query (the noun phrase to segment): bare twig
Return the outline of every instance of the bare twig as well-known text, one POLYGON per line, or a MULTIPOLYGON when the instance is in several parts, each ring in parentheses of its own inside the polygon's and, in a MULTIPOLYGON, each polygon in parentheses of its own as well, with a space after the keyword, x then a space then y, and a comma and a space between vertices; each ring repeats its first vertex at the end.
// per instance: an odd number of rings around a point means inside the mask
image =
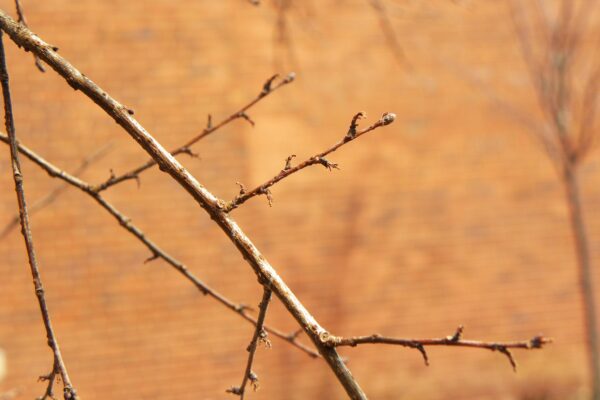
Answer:
MULTIPOLYGON (((90 184, 58 168, 24 145, 19 142, 18 151, 53 177, 60 179, 67 185, 76 188, 90 196, 103 208, 116 219, 121 227, 126 230, 146 246, 152 255, 146 262, 160 258, 177 270, 187 279, 195 285, 202 294, 210 296, 229 309, 233 311, 252 324, 256 325, 256 320, 248 312, 248 307, 234 302, 210 287, 191 272, 188 267, 154 243, 142 230, 132 223, 130 218, 121 212, 98 193, 94 192, 90 184)), ((314 358, 320 357, 318 353, 313 349, 298 341, 296 336, 285 333, 275 328, 264 326, 267 331, 298 348, 314 358)), ((0 131, 0 141, 9 143, 9 137, 0 131)))
MULTIPOLYGON (((20 0, 15 0, 15 5, 18 18, 18 22, 22 23, 24 26, 28 27, 28 25, 26 19, 20 0)), ((40 58, 36 55, 34 55, 34 61, 35 65, 41 73, 46 72, 46 70, 40 58)))
MULTIPOLYGON (((28 207, 29 215, 31 215, 41 210, 55 201, 64 191, 69 186, 67 183, 58 186, 46 195, 33 203, 28 207)), ((112 146, 110 143, 96 151, 89 156, 85 158, 78 168, 72 173, 75 177, 80 176, 91 164, 105 155, 109 151, 112 146)), ((0 239, 4 237, 14 229, 19 224, 20 218, 18 214, 13 217, 13 218, 5 227, 0 234, 0 239)))
MULTIPOLYGON (((183 188, 187 191, 225 233, 254 271, 262 285, 269 288, 279 299, 313 342, 351 399, 366 399, 367 397, 334 347, 327 343, 327 337, 331 335, 308 311, 258 249, 227 212, 224 211, 225 203, 216 197, 203 186, 168 152, 148 133, 126 108, 55 52, 54 48, 43 41, 23 26, 18 24, 4 12, 0 11, 0 28, 6 32, 17 45, 38 55, 57 72, 76 90, 80 90, 116 121, 156 162, 162 171, 166 172, 183 188)), ((376 125, 387 125, 393 121, 393 114, 386 114, 376 125)), ((352 140, 350 131, 345 141, 352 140)), ((353 135, 358 137, 363 131, 353 135)))
POLYGON ((47 375, 43 375, 39 376, 38 381, 43 382, 47 382, 47 386, 44 394, 36 399, 37 400, 55 399, 54 394, 54 384, 56 381, 57 375, 59 371, 57 364, 56 359, 55 359, 52 370, 47 375))
POLYGON ((511 342, 488 342, 462 339, 463 326, 459 326, 455 332, 451 335, 443 338, 427 339, 407 339, 382 336, 378 334, 374 334, 369 336, 343 337, 328 336, 323 338, 324 342, 333 347, 348 346, 353 347, 364 344, 386 344, 397 345, 417 349, 423 357, 425 364, 429 366, 429 359, 425 349, 428 346, 452 346, 477 348, 500 352, 506 356, 515 371, 517 366, 510 349, 538 349, 551 342, 551 339, 540 336, 536 336, 530 340, 511 342))
POLYGON ((218 225, 232 242, 252 268, 261 281, 269 282, 271 289, 297 321, 311 339, 341 384, 352 399, 366 399, 366 396, 335 349, 325 346, 320 342, 319 335, 326 331, 304 306, 257 248, 232 218, 222 210, 224 204, 203 186, 158 142, 154 139, 128 111, 128 108, 119 103, 90 79, 85 76, 66 60, 55 52, 53 47, 42 40, 26 28, 19 24, 4 12, 0 10, 0 28, 6 32, 17 45, 38 55, 68 82, 71 87, 81 91, 99 106, 119 124, 156 162, 163 171, 167 173, 184 188, 218 225))
POLYGON ((20 215, 21 225, 36 294, 46 331, 48 344, 54 354, 53 373, 59 372, 62 378, 64 386, 64 400, 74 400, 78 398, 69 378, 68 373, 61 354, 57 338, 53 330, 35 252, 32 234, 30 227, 24 188, 24 182, 20 164, 16 134, 13 116, 8 74, 2 36, 0 31, 0 77, 4 102, 5 124, 10 144, 11 161, 20 215))
POLYGON ((252 383, 254 390, 258 390, 258 377, 252 370, 253 361, 259 342, 263 342, 267 347, 271 346, 267 338, 267 334, 263 327, 266 314, 272 295, 272 291, 265 285, 263 292, 263 296, 259 306, 259 312, 253 337, 247 349, 249 354, 243 379, 241 385, 238 387, 233 387, 227 390, 227 392, 238 395, 243 399, 248 381, 252 383))
POLYGON ((269 188, 285 178, 303 169, 313 165, 322 165, 329 170, 338 169, 338 165, 327 160, 325 157, 347 143, 356 139, 364 134, 391 123, 395 120, 395 114, 391 113, 386 113, 376 122, 370 126, 361 130, 357 130, 359 120, 364 117, 364 113, 360 112, 353 117, 350 127, 346 135, 338 142, 326 150, 308 159, 293 167, 291 165, 292 158, 296 155, 289 156, 286 160, 284 168, 275 176, 266 182, 249 191, 240 192, 236 197, 223 208, 225 212, 229 212, 238 207, 253 197, 260 195, 266 195, 271 205, 272 197, 269 188))
MULTIPOLYGON (((292 72, 275 84, 274 81, 279 77, 278 73, 274 75, 267 80, 263 86, 261 92, 252 100, 237 111, 219 122, 213 125, 211 115, 209 115, 207 125, 205 129, 182 145, 174 149, 170 152, 173 156, 181 154, 192 154, 189 148, 200 140, 213 133, 224 126, 237 119, 244 119, 254 126, 254 122, 246 112, 263 99, 278 89, 294 81, 296 75, 292 72)), ((129 171, 118 176, 111 175, 109 179, 95 187, 95 190, 99 192, 124 181, 133 179, 138 180, 141 173, 157 164, 153 158, 143 164, 129 171)))

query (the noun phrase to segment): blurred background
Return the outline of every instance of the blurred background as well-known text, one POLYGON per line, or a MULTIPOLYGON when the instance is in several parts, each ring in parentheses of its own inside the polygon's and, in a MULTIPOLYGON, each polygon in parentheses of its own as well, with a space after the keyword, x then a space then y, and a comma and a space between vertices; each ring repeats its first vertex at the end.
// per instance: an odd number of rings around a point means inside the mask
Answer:
MULTIPOLYGON (((520 47, 516 18, 506 1, 316 0, 263 0, 258 7, 245 0, 200 1, 28 0, 23 3, 30 28, 120 102, 135 110, 135 116, 167 149, 180 145, 205 128, 208 114, 219 122, 255 97, 271 74, 296 72, 298 78, 248 111, 256 126, 238 119, 195 145, 199 158, 178 158, 214 195, 231 200, 238 192, 236 181, 253 188, 279 172, 290 153, 303 160, 329 147, 344 136, 354 113, 366 111, 365 127, 386 112, 397 113, 397 121, 349 144, 327 158, 341 167, 331 172, 317 165, 273 186, 273 207, 264 197, 254 198, 232 214, 316 318, 332 333, 345 336, 376 333, 407 338, 445 337, 464 324, 464 338, 486 340, 525 340, 542 333, 556 342, 542 350, 513 352, 519 365, 516 374, 502 354, 470 349, 431 348, 429 368, 416 350, 381 346, 341 349, 357 379, 372 399, 589 399, 589 376, 575 247, 560 174, 531 126, 547 121, 520 47)), ((52 318, 72 380, 82 398, 232 399, 224 390, 241 382, 253 326, 200 292, 162 260, 143 263, 151 254, 90 198, 70 187, 51 204, 32 215, 32 227, 52 318)), ((80 175, 95 184, 138 165, 148 157, 104 112, 52 71, 38 73, 32 58, 6 39, 19 141, 71 173, 88 157, 108 144, 108 151, 80 175)), ((106 191, 105 196, 151 238, 211 286, 235 301, 256 306, 262 296, 254 274, 222 232, 178 185, 156 168, 142 174, 140 184, 130 180, 106 191)), ((19 229, 11 229, 0 240, 0 393, 27 400, 42 394, 46 385, 35 380, 50 371, 52 356, 48 348, 19 229)), ((271 350, 259 349, 253 369, 260 378, 260 390, 247 396, 251 399, 341 399, 346 397, 327 366, 273 336, 271 350)), ((577 169, 595 282, 600 281, 600 158, 593 146, 577 169)), ((598 6, 586 10, 586 25, 577 23, 580 45, 572 99, 587 91, 584 78, 598 61, 598 6)), ((7 146, 0 153, 0 231, 11 222, 17 209, 7 146)), ((23 159, 27 198, 33 203, 62 184, 23 159)), ((268 324, 293 333, 298 325, 275 300, 267 317, 268 324)), ((2 0, 1 7, 15 16, 13 2, 2 0)))

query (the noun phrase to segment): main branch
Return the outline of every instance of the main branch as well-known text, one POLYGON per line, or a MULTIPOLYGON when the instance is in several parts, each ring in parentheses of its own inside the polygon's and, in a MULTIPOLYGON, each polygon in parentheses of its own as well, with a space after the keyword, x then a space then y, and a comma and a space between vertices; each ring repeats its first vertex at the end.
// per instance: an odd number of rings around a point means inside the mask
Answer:
POLYGON ((0 28, 6 32, 17 45, 37 55, 62 76, 73 89, 80 90, 107 113, 155 160, 161 170, 167 173, 184 188, 221 228, 253 269, 259 279, 273 291, 311 339, 329 365, 348 394, 353 399, 366 399, 366 396, 335 349, 324 345, 320 339, 320 335, 327 332, 304 306, 261 253, 232 218, 223 210, 224 202, 218 199, 202 185, 155 139, 151 136, 133 116, 128 108, 119 103, 95 83, 84 75, 66 60, 56 53, 57 48, 46 43, 24 26, 15 21, 3 11, 0 11, 0 28))
MULTIPOLYGON (((18 151, 53 177, 60 179, 67 185, 75 188, 90 196, 94 200, 118 222, 120 226, 132 235, 145 246, 146 246, 152 255, 147 261, 159 258, 163 260, 179 272, 188 280, 203 294, 211 297, 255 326, 258 321, 248 313, 249 308, 241 304, 237 304, 206 284, 189 270, 187 266, 152 241, 145 232, 131 222, 131 219, 103 197, 92 189, 92 185, 75 176, 70 174, 54 165, 21 143, 18 143, 18 151)), ((297 340, 297 335, 293 333, 287 334, 278 329, 268 326, 264 326, 266 331, 288 342, 314 358, 320 357, 316 351, 297 340)), ((9 137, 0 131, 0 141, 9 144, 9 137)))

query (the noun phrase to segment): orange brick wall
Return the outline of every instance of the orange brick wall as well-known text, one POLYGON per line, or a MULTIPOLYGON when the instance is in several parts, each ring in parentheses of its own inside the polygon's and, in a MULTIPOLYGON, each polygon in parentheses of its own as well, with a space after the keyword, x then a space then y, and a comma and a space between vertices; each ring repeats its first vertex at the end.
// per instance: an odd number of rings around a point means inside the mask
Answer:
MULTIPOLYGON (((277 173, 290 153, 304 159, 342 138, 355 112, 366 111, 371 122, 388 110, 399 115, 395 123, 350 144, 329 158, 342 168, 332 172, 316 166, 275 186, 273 208, 261 197, 234 212, 234 216, 319 321, 337 335, 378 333, 406 337, 445 337, 462 323, 468 338, 518 340, 540 333, 553 337, 556 343, 542 351, 516 352, 520 372, 514 374, 503 357, 488 352, 439 348, 430 350, 431 367, 426 368, 417 352, 399 348, 367 346, 343 351, 355 376, 373 399, 519 399, 532 398, 575 399, 585 395, 586 367, 574 255, 562 190, 549 160, 524 129, 494 107, 482 92, 465 81, 460 70, 482 78, 497 93, 535 116, 538 110, 502 3, 495 1, 386 2, 411 68, 397 65, 367 1, 298 1, 289 13, 290 48, 274 41, 276 14, 269 0, 257 8, 242 0, 202 1, 28 0, 24 3, 31 28, 60 49, 60 53, 129 108, 150 133, 170 149, 204 128, 208 112, 218 121, 255 96, 271 73, 297 71, 298 81, 267 98, 250 112, 256 127, 238 120, 198 144, 199 159, 179 158, 213 193, 228 200, 237 193, 236 180, 252 187, 277 173)), ((34 215, 32 225, 51 313, 72 379, 83 398, 196 399, 232 398, 224 391, 241 380, 253 327, 197 290, 161 260, 143 264, 149 252, 85 195, 69 188, 52 206, 34 215)), ((110 153, 85 172, 83 178, 96 183, 147 160, 145 154, 111 119, 54 73, 38 74, 29 55, 6 43, 19 139, 55 164, 73 172, 85 156, 107 143, 113 144, 110 153)), ((227 239, 187 194, 157 169, 143 174, 140 187, 129 181, 107 192, 106 196, 167 251, 183 261, 206 282, 235 301, 256 305, 261 297, 254 275, 227 239)), ((0 241, 0 348, 6 353, 6 377, 0 381, 0 393, 16 389, 24 400, 42 394, 44 385, 34 381, 52 366, 20 236, 16 229, 0 241)), ((262 388, 251 399, 340 399, 345 397, 328 368, 274 337, 272 350, 259 349, 255 366, 262 388)), ((600 260, 600 158, 596 150, 581 168, 585 210, 598 283, 600 260)), ((14 215, 16 205, 6 145, 0 153, 0 227, 14 215)), ((27 197, 33 202, 60 184, 24 160, 27 197)), ((297 325, 276 301, 267 322, 291 333, 297 325)), ((12 11, 12 1, 3 0, 1 6, 12 11)))

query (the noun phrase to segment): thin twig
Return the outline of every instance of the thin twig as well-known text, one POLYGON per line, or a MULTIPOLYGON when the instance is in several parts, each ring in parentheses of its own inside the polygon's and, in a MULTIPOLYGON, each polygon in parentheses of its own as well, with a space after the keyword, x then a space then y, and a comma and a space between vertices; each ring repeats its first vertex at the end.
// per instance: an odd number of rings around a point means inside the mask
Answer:
POLYGON ((357 125, 359 120, 365 116, 362 112, 356 114, 353 118, 349 129, 346 135, 338 142, 326 150, 314 156, 307 159, 294 167, 291 166, 291 162, 295 155, 290 156, 286 160, 284 168, 276 175, 273 178, 249 191, 243 190, 230 202, 224 208, 224 212, 229 212, 238 207, 253 197, 260 195, 266 195, 270 205, 272 202, 270 187, 287 177, 308 167, 314 165, 322 165, 329 170, 338 169, 338 165, 327 160, 325 157, 347 143, 354 140, 363 135, 378 128, 392 123, 395 119, 395 114, 391 113, 386 113, 376 122, 370 126, 361 130, 357 130, 357 125))
MULTIPOLYGON (((162 171, 167 173, 192 196, 199 206, 203 208, 228 237, 251 267, 263 286, 267 286, 276 295, 312 341, 350 398, 354 400, 363 400, 368 398, 334 347, 325 342, 329 332, 314 318, 250 239, 224 209, 225 203, 214 195, 203 186, 157 141, 152 137, 132 115, 128 108, 119 103, 62 57, 48 44, 0 10, 0 28, 6 32, 17 45, 38 55, 59 74, 76 90, 80 90, 100 107, 120 125, 157 163, 162 171)), ((389 114, 380 121, 389 123, 393 121, 393 116, 389 114)), ((358 135, 352 131, 357 129, 353 122, 347 136, 358 135)))
MULTIPOLYGON (((237 111, 214 125, 212 123, 212 117, 209 115, 207 126, 198 134, 189 140, 184 144, 170 151, 171 155, 187 154, 194 155, 191 151, 190 147, 202 139, 208 136, 224 126, 237 119, 244 119, 254 126, 254 122, 246 112, 263 99, 280 88, 294 81, 296 75, 292 72, 275 84, 273 83, 280 75, 276 74, 269 78, 264 84, 260 93, 252 100, 237 111)), ((129 171, 118 176, 111 175, 109 179, 95 187, 95 191, 99 192, 124 181, 134 179, 139 181, 139 175, 146 170, 158 164, 153 158, 143 164, 129 171)))
POLYGON ((21 225, 35 290, 46 331, 48 344, 54 353, 53 372, 59 371, 63 381, 65 400, 76 400, 78 396, 70 381, 66 367, 62 358, 57 338, 53 330, 51 320, 46 302, 45 295, 37 261, 30 227, 24 188, 24 179, 21 171, 16 134, 13 116, 8 72, 6 64, 2 33, 0 31, 0 75, 4 104, 5 124, 10 144, 11 161, 20 215, 21 225))
MULTIPOLYGON (((37 200, 28 207, 29 215, 32 215, 53 203, 65 190, 69 185, 65 183, 56 187, 45 196, 37 200)), ((85 158, 78 168, 73 172, 73 176, 78 177, 93 163, 108 153, 113 144, 109 143, 96 151, 89 156, 85 158)), ((20 217, 17 213, 13 218, 5 227, 0 234, 0 239, 4 238, 9 233, 17 226, 19 225, 20 217)))
POLYGON ((428 346, 446 346, 467 347, 485 349, 502 353, 507 357, 512 367, 516 372, 517 364, 509 349, 540 349, 546 344, 552 342, 551 339, 540 336, 536 336, 530 340, 511 342, 488 342, 462 339, 463 326, 459 326, 453 334, 447 337, 431 339, 407 339, 382 336, 378 334, 366 336, 346 337, 324 336, 323 341, 332 347, 349 346, 353 347, 364 344, 384 344, 397 345, 417 349, 423 357, 425 364, 429 366, 429 359, 425 349, 428 346))
POLYGON ((259 384, 258 377, 252 370, 253 361, 259 342, 263 342, 268 349, 272 346, 268 340, 266 331, 263 328, 266 313, 272 296, 272 292, 266 285, 263 290, 263 296, 259 306, 259 312, 253 337, 247 349, 249 354, 243 379, 241 385, 238 387, 233 387, 227 390, 227 392, 238 395, 243 399, 248 381, 252 383, 253 388, 256 392, 259 384))
POLYGON ((72 88, 80 90, 110 116, 156 161, 162 171, 166 172, 184 189, 190 194, 200 207, 204 209, 232 242, 261 281, 269 282, 271 289, 297 321, 313 342, 351 399, 367 399, 365 394, 336 350, 323 345, 318 336, 326 331, 299 300, 250 239, 230 216, 222 210, 224 203, 209 191, 192 175, 155 139, 145 129, 133 116, 125 106, 115 100, 105 91, 56 52, 55 47, 50 45, 17 22, 0 9, 0 28, 6 32, 17 45, 40 56, 43 60, 65 79, 72 88))
MULTIPOLYGON (((18 22, 22 23, 24 26, 28 27, 28 25, 26 19, 20 0, 15 0, 15 5, 18 18, 18 22)), ((34 61, 35 65, 39 71, 43 73, 47 71, 46 70, 41 60, 38 56, 34 54, 34 61)))
POLYGON ((52 369, 47 375, 43 375, 39 376, 38 381, 43 382, 47 382, 47 386, 44 394, 36 399, 37 400, 55 399, 54 394, 54 384, 56 381, 57 375, 59 372, 57 365, 56 358, 55 358, 52 369))
MULTIPOLYGON (((98 193, 94 192, 90 184, 60 169, 21 143, 18 143, 18 151, 45 171, 52 177, 60 179, 68 185, 78 189, 91 197, 103 208, 116 219, 121 227, 126 230, 146 246, 152 255, 146 262, 159 258, 166 262, 182 274, 187 279, 195 285, 202 294, 210 296, 226 307, 233 311, 255 326, 257 321, 248 313, 249 307, 234 302, 210 287, 191 272, 188 267, 154 243, 142 230, 132 223, 130 218, 121 212, 98 193)), ((272 327, 264 326, 268 332, 291 344, 314 358, 319 358, 318 352, 297 340, 297 335, 289 334, 272 327)), ((0 132, 0 141, 9 143, 8 138, 4 133, 0 132)))

